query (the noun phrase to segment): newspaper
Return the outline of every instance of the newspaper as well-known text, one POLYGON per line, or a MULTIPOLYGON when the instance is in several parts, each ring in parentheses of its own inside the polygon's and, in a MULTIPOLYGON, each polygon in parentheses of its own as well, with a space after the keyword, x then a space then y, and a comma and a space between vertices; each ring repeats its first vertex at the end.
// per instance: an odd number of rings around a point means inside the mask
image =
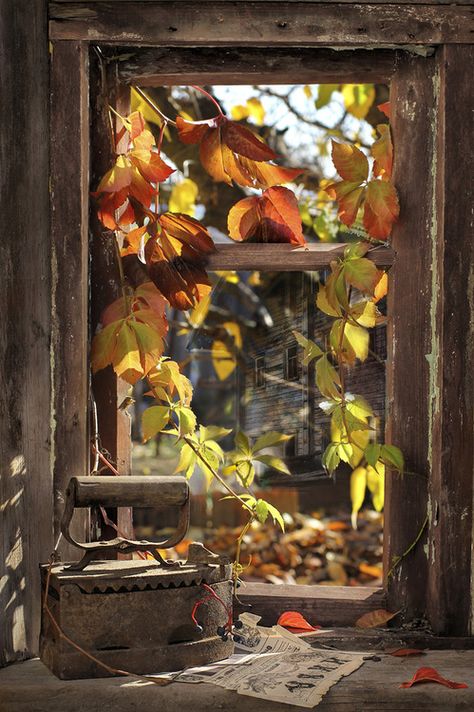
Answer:
POLYGON ((203 667, 184 671, 178 679, 183 682, 196 683, 202 682, 211 683, 240 694, 308 708, 315 707, 331 687, 343 677, 349 675, 363 664, 363 654, 313 649, 309 644, 281 627, 265 628, 257 625, 259 618, 250 614, 242 614, 240 618, 244 626, 237 630, 236 654, 226 660, 203 667))

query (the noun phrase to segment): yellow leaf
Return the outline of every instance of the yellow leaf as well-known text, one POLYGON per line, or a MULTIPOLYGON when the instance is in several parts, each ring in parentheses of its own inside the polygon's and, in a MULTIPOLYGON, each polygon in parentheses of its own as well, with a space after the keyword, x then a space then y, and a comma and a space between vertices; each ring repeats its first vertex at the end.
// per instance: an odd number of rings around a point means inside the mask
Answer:
POLYGON ((363 300, 351 305, 350 312, 351 317, 361 326, 370 328, 374 327, 376 323, 377 311, 374 301, 370 300, 363 300))
POLYGON ((141 364, 140 353, 135 333, 126 321, 122 325, 118 334, 113 366, 115 373, 124 380, 133 385, 145 374, 141 364))
MULTIPOLYGON (((352 450, 349 459, 349 463, 351 467, 356 468, 362 460, 365 448, 368 444, 370 435, 370 430, 363 430, 359 431, 355 431, 351 433, 351 438, 352 450)), ((347 434, 342 432, 340 428, 339 429, 332 419, 331 424, 331 441, 336 442, 347 441, 347 434)))
POLYGON ((171 192, 169 200, 169 211, 176 213, 183 213, 193 217, 195 213, 195 204, 198 194, 198 185, 192 180, 187 178, 179 183, 174 185, 171 192))
POLYGON ((234 322, 224 322, 223 326, 229 334, 233 337, 234 349, 231 349, 230 344, 220 340, 214 341, 211 348, 213 364, 219 380, 224 380, 230 376, 235 370, 237 363, 235 353, 235 349, 239 350, 242 346, 242 340, 240 328, 238 324, 234 322))
POLYGON ((353 470, 350 480, 350 494, 352 506, 352 525, 355 530, 357 527, 357 514, 362 506, 365 496, 367 481, 367 472, 366 468, 360 466, 353 470))
POLYGON ((344 341, 348 343, 356 358, 358 358, 361 362, 365 361, 368 355, 369 345, 369 333, 365 328, 348 323, 346 323, 344 331, 344 341))
POLYGON ((234 105, 231 109, 231 115, 233 120, 238 121, 242 120, 248 117, 249 113, 247 106, 238 104, 240 105, 234 105))
POLYGON ((341 88, 345 106, 348 112, 360 120, 365 118, 373 103, 375 98, 375 87, 371 84, 346 84, 341 88))
POLYGON ((382 299, 386 295, 388 291, 388 273, 384 272, 375 287, 374 294, 374 298, 373 300, 375 304, 382 299))
POLYGON ((208 313, 211 300, 211 294, 209 294, 203 297, 194 309, 190 311, 189 316, 189 321, 193 328, 199 327, 204 321, 208 313))
POLYGON ((312 90, 310 86, 309 85, 305 85, 303 89, 306 98, 311 99, 312 97, 312 90))
POLYGON ((255 123, 260 126, 263 125, 265 117, 265 110, 260 100, 255 97, 253 97, 247 100, 248 116, 254 119, 255 123))
MULTIPOLYGON (((136 91, 133 87, 131 90, 131 112, 140 112, 145 121, 161 126, 161 118, 145 101, 136 91)), ((169 130, 165 126, 165 134, 168 141, 170 138, 169 130)))
POLYGON ((384 504, 385 467, 382 463, 379 464, 379 473, 371 465, 367 466, 367 485, 372 495, 372 499, 375 510, 379 512, 383 510, 384 504))

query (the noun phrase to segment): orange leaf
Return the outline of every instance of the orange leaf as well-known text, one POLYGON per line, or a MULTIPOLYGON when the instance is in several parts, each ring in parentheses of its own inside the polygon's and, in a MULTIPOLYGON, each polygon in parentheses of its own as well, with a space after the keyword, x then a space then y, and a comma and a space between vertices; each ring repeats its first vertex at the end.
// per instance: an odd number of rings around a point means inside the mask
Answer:
POLYGON ((346 181, 360 183, 368 179, 369 169, 368 160, 364 153, 354 146, 337 142, 332 139, 332 158, 335 168, 342 179, 346 181))
POLYGON ((365 189, 356 182, 340 181, 328 185, 324 190, 332 199, 336 199, 338 203, 338 217, 346 226, 350 227, 354 222, 357 216, 358 211, 363 201, 365 189))
POLYGON ((371 148, 371 154, 374 159, 373 173, 376 177, 381 175, 383 179, 390 178, 392 174, 393 156, 393 149, 390 128, 387 124, 379 124, 377 127, 380 136, 374 143, 371 148))
POLYGON ((377 105, 377 107, 386 117, 390 119, 390 102, 388 101, 377 105))
POLYGON ((388 291, 388 276, 387 272, 383 272, 382 276, 375 287, 374 294, 374 298, 373 300, 375 304, 382 299, 386 295, 388 291))
POLYGON ((200 144, 200 157, 202 165, 215 181, 231 184, 232 180, 243 186, 262 188, 289 182, 301 173, 300 169, 285 168, 266 163, 268 160, 276 158, 276 154, 267 146, 265 142, 247 128, 224 117, 197 124, 189 122, 178 116, 176 122, 180 140, 188 144, 200 144))
POLYGON ((382 577, 382 571, 379 567, 362 563, 359 566, 359 571, 362 573, 377 579, 382 577))
POLYGON ((386 654, 396 657, 402 657, 421 656, 426 655, 425 651, 419 649, 401 648, 397 648, 399 649, 385 650, 386 654))
POLYGON ((373 628, 380 627, 384 626, 387 622, 396 616, 398 612, 391 613, 383 609, 376 609, 378 610, 371 611, 361 616, 355 623, 356 627, 363 628, 373 628))
POLYGON ((436 669, 429 667, 422 667, 417 670, 410 681, 405 682, 400 685, 401 688, 409 688, 418 683, 431 682, 440 684, 452 689, 461 689, 468 688, 467 683, 460 683, 449 680, 440 675, 436 669))
POLYGON ((288 611, 281 614, 277 622, 277 624, 288 629, 299 632, 306 631, 314 631, 320 628, 320 626, 313 626, 303 617, 301 613, 294 611, 288 611))
POLYGON ((393 222, 396 220, 399 214, 399 206, 397 194, 393 184, 387 181, 376 180, 372 180, 368 183, 365 198, 363 222, 368 233, 373 237, 381 239, 387 238, 390 234, 393 222))
POLYGON ((302 230, 302 224, 297 202, 294 193, 285 187, 278 186, 269 188, 259 197, 245 198, 232 207, 228 216, 228 226, 230 238, 238 241, 247 240, 258 242, 288 243, 298 245, 306 245, 302 230))
POLYGON ((185 310, 193 308, 202 297, 210 292, 210 285, 204 265, 204 256, 215 249, 212 239, 204 226, 196 220, 187 215, 167 212, 160 216, 154 226, 147 226, 151 233, 153 229, 157 233, 149 238, 145 246, 145 256, 148 274, 151 280, 175 308, 185 310))

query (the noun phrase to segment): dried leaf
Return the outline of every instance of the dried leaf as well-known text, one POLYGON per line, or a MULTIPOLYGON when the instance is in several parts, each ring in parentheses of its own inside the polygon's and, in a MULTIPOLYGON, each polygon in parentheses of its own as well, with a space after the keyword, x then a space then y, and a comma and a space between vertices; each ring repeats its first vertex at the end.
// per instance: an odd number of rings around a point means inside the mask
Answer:
POLYGON ((388 101, 377 105, 377 107, 386 117, 390 119, 390 102, 388 101))
POLYGON ((378 610, 371 611, 361 616, 355 623, 356 627, 367 629, 368 628, 373 628, 382 627, 389 621, 397 615, 399 612, 391 613, 383 609, 376 609, 378 610))
POLYGON ((401 688, 409 688, 418 683, 431 682, 440 684, 452 689, 461 689, 468 688, 467 683, 460 683, 449 680, 440 675, 436 669, 431 667, 422 667, 417 670, 410 681, 405 682, 400 685, 401 688))
POLYGON ((313 631, 318 630, 321 626, 313 626, 305 619, 301 613, 294 611, 286 611, 280 615, 277 624, 294 632, 313 631))
POLYGON ((423 656, 427 654, 424 650, 408 648, 399 648, 386 650, 384 652, 389 655, 396 657, 406 657, 423 656))

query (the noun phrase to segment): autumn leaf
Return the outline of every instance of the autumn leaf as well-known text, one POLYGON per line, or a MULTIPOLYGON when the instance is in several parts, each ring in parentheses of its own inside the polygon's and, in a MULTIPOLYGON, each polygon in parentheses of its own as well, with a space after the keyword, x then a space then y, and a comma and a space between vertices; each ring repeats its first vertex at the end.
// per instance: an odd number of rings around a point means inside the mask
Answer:
POLYGON ((239 325, 235 322, 224 322, 221 327, 228 333, 228 341, 217 339, 213 342, 211 350, 213 365, 218 376, 219 380, 226 380, 234 371, 237 365, 236 352, 242 348, 242 338, 239 325))
POLYGON ((371 611, 361 616, 355 623, 356 627, 367 629, 368 628, 373 628, 382 627, 389 621, 396 616, 400 612, 391 613, 383 609, 376 609, 378 610, 371 611))
POLYGON ((151 406, 144 411, 142 415, 142 420, 143 442, 147 441, 162 431, 169 421, 171 412, 169 407, 163 406, 151 406))
POLYGON ((342 94, 347 111, 358 119, 364 119, 367 115, 375 99, 375 89, 373 84, 344 84, 342 88, 342 94))
POLYGON ((129 128, 131 144, 131 148, 127 153, 117 156, 114 166, 107 172, 92 195, 98 199, 99 206, 98 215, 104 226, 112 230, 125 227, 136 221, 135 202, 148 208, 155 196, 157 184, 167 179, 175 171, 163 161, 156 149, 154 136, 145 126, 143 118, 139 112, 133 112, 124 123, 129 128))
POLYGON ((234 205, 229 212, 228 219, 228 228, 230 237, 237 241, 288 243, 296 245, 305 245, 306 242, 302 232, 302 225, 296 197, 292 191, 284 187, 270 187, 262 195, 245 198, 234 205))
POLYGON ((390 109, 390 102, 388 101, 377 105, 377 107, 386 117, 390 119, 391 114, 390 109))
POLYGON ((398 648, 394 649, 384 650, 385 653, 394 657, 407 657, 422 656, 427 655, 425 651, 420 649, 404 648, 398 648))
POLYGON ((191 382, 185 375, 181 373, 179 366, 176 362, 168 359, 162 358, 148 374, 147 379, 152 390, 145 395, 154 395, 157 400, 161 400, 168 403, 174 401, 176 394, 182 405, 188 406, 191 402, 193 392, 193 388, 191 382))
POLYGON ((377 177, 381 175, 384 180, 388 179, 392 176, 393 156, 393 149, 390 128, 387 124, 378 124, 377 129, 380 135, 379 138, 375 141, 371 147, 371 154, 374 159, 373 174, 377 177))
POLYGON ((386 239, 389 235, 394 221, 398 218, 399 208, 397 193, 389 178, 392 162, 392 153, 389 129, 384 126, 381 138, 375 147, 374 178, 369 181, 369 166, 367 157, 357 147, 332 141, 332 154, 333 162, 342 180, 330 183, 324 188, 328 195, 338 203, 338 217, 347 227, 351 227, 357 218, 359 209, 363 207, 363 224, 370 236, 379 239, 386 239))
POLYGON ((200 144, 200 157, 202 165, 215 181, 231 184, 233 180, 240 185, 257 188, 264 188, 292 181, 302 170, 285 168, 266 163, 277 155, 263 141, 247 128, 224 117, 219 117, 205 122, 192 124, 177 116, 176 120, 179 138, 186 144, 200 144))
POLYGON ((319 629, 321 626, 313 626, 304 618, 302 614, 296 611, 287 611, 282 613, 278 619, 277 624, 294 632, 314 631, 319 629))
POLYGON ((350 495, 352 506, 351 520, 353 528, 357 530, 357 515, 362 506, 365 497, 367 474, 366 468, 359 466, 353 470, 350 480, 350 495))
POLYGON ((147 237, 144 252, 147 271, 150 278, 168 300, 171 306, 181 310, 187 310, 194 307, 200 300, 210 292, 211 286, 204 265, 205 256, 215 250, 213 241, 206 228, 198 221, 188 215, 167 212, 161 215, 154 224, 146 225, 147 237))
POLYGON ((416 684, 430 682, 437 683, 452 689, 463 689, 468 688, 468 684, 464 683, 455 682, 441 676, 435 668, 429 667, 422 667, 417 670, 412 679, 399 685, 402 688, 409 688, 416 684))
POLYGON ((177 213, 182 213, 190 216, 194 216, 195 210, 195 205, 199 190, 197 184, 192 180, 187 178, 174 185, 171 191, 168 207, 170 212, 177 213))

